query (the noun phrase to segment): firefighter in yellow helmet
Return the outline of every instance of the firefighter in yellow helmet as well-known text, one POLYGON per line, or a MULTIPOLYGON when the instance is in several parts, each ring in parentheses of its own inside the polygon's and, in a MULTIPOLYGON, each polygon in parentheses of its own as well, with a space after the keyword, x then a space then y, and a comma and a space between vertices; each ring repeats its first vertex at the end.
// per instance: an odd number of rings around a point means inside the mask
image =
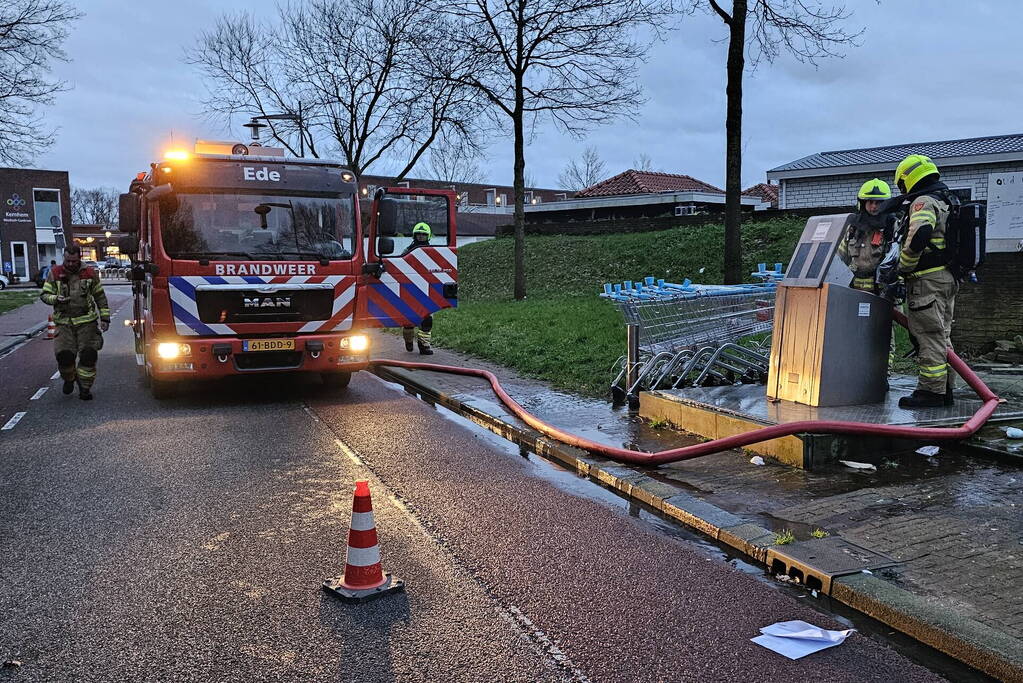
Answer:
POLYGON ((881 213, 882 204, 892 198, 891 190, 888 184, 882 180, 875 178, 865 182, 859 190, 857 197, 857 213, 844 238, 839 242, 838 255, 853 271, 853 278, 850 284, 853 288, 878 294, 877 269, 894 236, 895 213, 881 213))
MULTIPOLYGON (((433 355, 431 342, 433 322, 432 315, 428 315, 420 322, 418 332, 415 327, 403 327, 403 338, 406 350, 411 353, 414 349, 414 341, 418 342, 419 351, 421 355, 433 355)), ((426 222, 417 222, 412 229, 412 242, 401 254, 405 256, 416 249, 428 246, 432 237, 432 229, 426 222)))
POLYGON ((896 168, 895 179, 909 206, 902 220, 902 240, 898 271, 905 280, 907 312, 909 330, 917 345, 918 381, 916 391, 900 399, 899 406, 907 409, 952 405, 952 378, 947 363, 947 349, 951 347, 950 337, 955 298, 959 285, 949 266, 953 261, 946 245, 946 230, 953 201, 950 190, 940 181, 938 168, 926 155, 914 154, 906 157, 896 168))

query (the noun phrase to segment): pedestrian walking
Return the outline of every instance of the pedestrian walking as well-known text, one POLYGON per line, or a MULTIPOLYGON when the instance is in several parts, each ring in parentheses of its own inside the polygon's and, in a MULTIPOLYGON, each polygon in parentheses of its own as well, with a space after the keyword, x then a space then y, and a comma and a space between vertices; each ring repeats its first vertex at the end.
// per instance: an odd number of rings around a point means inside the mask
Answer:
MULTIPOLYGON (((427 315, 420 323, 417 330, 413 326, 403 327, 403 335, 406 351, 413 352, 414 348, 414 341, 418 342, 419 351, 421 355, 433 355, 432 344, 432 334, 433 320, 432 315, 427 315)), ((412 243, 402 252, 401 256, 405 256, 416 249, 428 246, 432 237, 432 229, 426 222, 417 222, 412 230, 412 243)))
POLYGON ((81 247, 69 244, 63 251, 63 265, 50 267, 40 297, 43 302, 54 307, 53 319, 57 329, 54 350, 59 372, 63 382, 63 394, 71 394, 77 382, 80 400, 92 400, 91 390, 96 376, 98 353, 103 344, 102 333, 108 331, 110 320, 109 304, 98 273, 91 267, 82 267, 81 247))

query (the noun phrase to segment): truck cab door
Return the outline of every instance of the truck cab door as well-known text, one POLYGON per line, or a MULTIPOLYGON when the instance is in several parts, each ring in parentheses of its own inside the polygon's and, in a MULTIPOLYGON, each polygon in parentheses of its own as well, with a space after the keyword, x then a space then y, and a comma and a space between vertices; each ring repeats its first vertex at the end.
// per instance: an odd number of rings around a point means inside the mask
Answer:
POLYGON ((455 195, 453 191, 403 188, 385 188, 377 191, 372 206, 364 285, 364 318, 370 326, 387 327, 406 327, 419 325, 424 318, 439 310, 457 306, 457 280, 458 282, 455 212, 455 195), (431 233, 428 243, 418 244, 413 241, 412 229, 421 222, 429 226, 431 233))

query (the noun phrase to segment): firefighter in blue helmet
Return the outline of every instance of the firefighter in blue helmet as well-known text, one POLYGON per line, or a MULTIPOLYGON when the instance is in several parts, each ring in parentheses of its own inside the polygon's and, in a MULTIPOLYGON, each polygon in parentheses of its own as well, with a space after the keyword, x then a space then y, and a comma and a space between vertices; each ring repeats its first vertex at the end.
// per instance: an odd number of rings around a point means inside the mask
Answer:
MULTIPOLYGON (((414 341, 418 342, 419 351, 421 355, 432 355, 433 351, 431 347, 431 333, 433 325, 432 315, 428 315, 420 322, 418 331, 413 326, 403 327, 403 337, 406 350, 411 353, 414 349, 414 341)), ((432 237, 432 229, 426 222, 417 222, 412 230, 412 243, 403 251, 402 257, 419 248, 428 246, 432 237)))

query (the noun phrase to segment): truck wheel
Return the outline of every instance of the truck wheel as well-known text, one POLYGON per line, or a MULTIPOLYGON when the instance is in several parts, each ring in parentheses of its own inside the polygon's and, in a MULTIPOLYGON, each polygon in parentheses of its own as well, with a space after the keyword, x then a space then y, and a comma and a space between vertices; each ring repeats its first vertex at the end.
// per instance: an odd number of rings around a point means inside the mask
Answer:
POLYGON ((330 391, 339 391, 343 390, 349 385, 352 376, 352 372, 337 372, 333 373, 322 373, 321 377, 325 388, 330 391))

